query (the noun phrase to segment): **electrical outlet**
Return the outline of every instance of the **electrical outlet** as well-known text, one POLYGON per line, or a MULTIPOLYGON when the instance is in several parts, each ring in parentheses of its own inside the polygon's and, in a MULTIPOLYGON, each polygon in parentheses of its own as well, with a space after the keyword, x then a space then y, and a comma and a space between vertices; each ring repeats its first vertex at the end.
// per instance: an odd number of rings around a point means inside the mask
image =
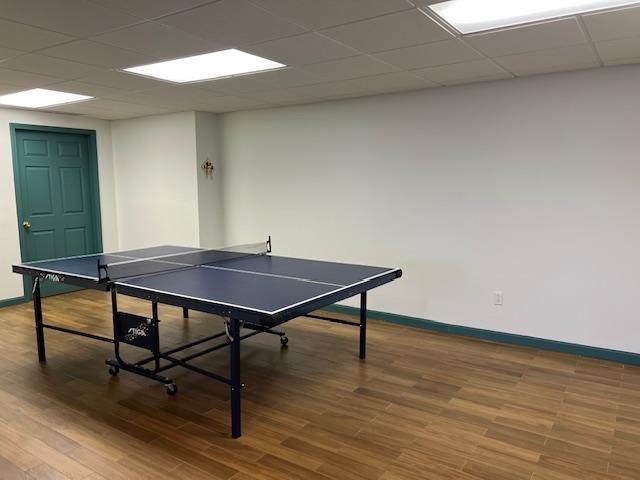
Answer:
POLYGON ((494 305, 501 306, 503 305, 503 292, 501 291, 494 291, 493 296, 494 294, 494 305))

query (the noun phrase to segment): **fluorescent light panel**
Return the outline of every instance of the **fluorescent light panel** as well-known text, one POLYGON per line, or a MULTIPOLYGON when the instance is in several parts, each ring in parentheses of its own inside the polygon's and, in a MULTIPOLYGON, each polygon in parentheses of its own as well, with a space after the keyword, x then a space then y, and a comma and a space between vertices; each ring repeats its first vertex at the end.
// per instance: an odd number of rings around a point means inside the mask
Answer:
POLYGON ((179 83, 194 82, 249 73, 253 73, 285 67, 286 65, 257 56, 235 49, 229 49, 220 51, 157 63, 124 69, 124 71, 141 75, 179 83))
POLYGON ((10 94, 0 96, 0 104, 5 105, 30 108, 39 108, 84 101, 95 97, 45 89, 37 88, 10 94))
POLYGON ((463 34, 473 33, 516 25, 583 13, 631 5, 640 4, 640 0, 450 0, 428 6, 430 9, 452 26, 463 34))

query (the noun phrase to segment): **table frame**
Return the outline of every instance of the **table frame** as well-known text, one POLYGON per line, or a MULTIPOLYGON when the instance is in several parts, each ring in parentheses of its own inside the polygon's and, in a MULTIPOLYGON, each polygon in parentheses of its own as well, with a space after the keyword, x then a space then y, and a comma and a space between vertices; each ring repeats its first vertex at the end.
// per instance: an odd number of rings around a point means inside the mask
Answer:
POLYGON ((241 437, 241 391, 244 386, 241 381, 240 342, 261 333, 266 333, 279 336, 283 348, 287 346, 288 340, 284 332, 273 329, 277 326, 301 316, 355 327, 359 327, 359 358, 364 360, 366 355, 367 311, 367 291, 400 276, 401 270, 390 271, 388 275, 378 277, 367 282, 362 282, 352 289, 320 299, 315 299, 286 312, 271 316, 257 316, 240 311, 228 316, 224 313, 232 314, 217 307, 206 308, 199 302, 175 295, 137 291, 116 284, 94 283, 81 279, 65 278, 61 281, 100 290, 110 290, 111 295, 113 326, 113 337, 108 337, 62 327, 44 322, 40 286, 41 279, 50 279, 44 271, 17 272, 32 275, 33 300, 38 358, 39 362, 46 363, 46 352, 44 330, 48 329, 113 344, 115 358, 106 360, 110 373, 115 376, 121 369, 162 383, 169 395, 177 394, 177 384, 171 379, 160 374, 164 371, 179 366, 228 385, 230 394, 231 434, 233 438, 241 437), (151 321, 156 340, 150 356, 134 363, 125 361, 120 352, 120 341, 118 335, 118 316, 122 313, 118 309, 118 294, 145 299, 151 302, 151 321), (225 316, 226 327, 224 332, 220 332, 165 351, 160 350, 158 303, 182 307, 183 317, 187 320, 189 309, 225 316), (360 308, 359 323, 310 313, 318 309, 355 295, 360 295, 360 308), (203 369, 190 363, 194 359, 223 348, 229 346, 229 377, 203 369), (224 342, 181 358, 174 356, 179 352, 225 336, 228 337, 224 342), (242 327, 253 331, 241 336, 242 327), (153 368, 144 367, 153 361, 153 368), (166 360, 167 364, 161 365, 159 360, 166 360))

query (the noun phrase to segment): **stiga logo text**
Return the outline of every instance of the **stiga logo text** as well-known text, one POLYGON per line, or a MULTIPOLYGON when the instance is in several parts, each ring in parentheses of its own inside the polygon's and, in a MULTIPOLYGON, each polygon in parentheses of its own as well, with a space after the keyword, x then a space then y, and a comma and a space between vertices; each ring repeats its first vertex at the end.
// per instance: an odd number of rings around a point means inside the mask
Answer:
POLYGON ((65 277, 61 275, 50 273, 40 274, 40 278, 53 282, 64 282, 65 277))
POLYGON ((146 338, 149 332, 149 325, 145 323, 142 323, 137 326, 131 327, 127 330, 127 334, 125 336, 126 341, 131 342, 138 338, 142 337, 146 338))
POLYGON ((146 337, 147 333, 143 328, 136 327, 132 327, 128 329, 128 334, 134 336, 134 337, 138 336, 142 336, 146 337))

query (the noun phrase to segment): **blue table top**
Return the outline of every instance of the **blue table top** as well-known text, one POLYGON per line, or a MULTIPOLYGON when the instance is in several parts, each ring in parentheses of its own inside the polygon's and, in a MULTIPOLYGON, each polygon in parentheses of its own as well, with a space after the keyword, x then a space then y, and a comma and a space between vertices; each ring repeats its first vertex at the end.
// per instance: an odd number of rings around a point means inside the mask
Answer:
POLYGON ((387 274, 396 269, 336 263, 266 255, 239 258, 228 261, 139 277, 116 282, 116 286, 122 285, 152 292, 158 292, 221 304, 249 309, 262 313, 274 314, 303 302, 348 288, 358 283, 374 277, 387 274))
POLYGON ((302 303, 349 288, 369 280, 399 271, 395 269, 266 255, 251 255, 201 264, 197 257, 206 258, 207 251, 184 247, 163 246, 134 250, 28 263, 24 265, 36 271, 86 279, 98 282, 97 263, 110 264, 141 259, 157 264, 169 264, 171 270, 116 280, 114 285, 145 292, 160 293, 251 310, 259 313, 274 314, 302 303))
POLYGON ((102 254, 95 254, 51 260, 28 262, 21 265, 49 273, 53 273, 71 276, 75 276, 87 279, 98 281, 98 274, 97 265, 99 260, 101 264, 106 264, 148 258, 194 251, 194 248, 171 246, 160 246, 154 247, 102 254))

